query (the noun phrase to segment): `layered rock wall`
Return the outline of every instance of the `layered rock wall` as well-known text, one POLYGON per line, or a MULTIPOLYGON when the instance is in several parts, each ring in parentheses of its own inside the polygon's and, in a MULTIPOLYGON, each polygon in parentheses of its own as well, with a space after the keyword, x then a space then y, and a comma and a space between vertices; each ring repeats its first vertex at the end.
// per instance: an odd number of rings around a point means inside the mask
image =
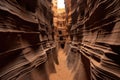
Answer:
POLYGON ((49 71, 51 67, 50 68, 51 65, 55 66, 51 63, 56 63, 58 64, 57 56, 54 42, 53 27, 53 14, 51 8, 52 7, 51 0, 0 0, 0 80, 47 80, 49 79, 48 74, 52 72, 55 72, 55 70, 49 71))
POLYGON ((73 64, 77 66, 78 65, 80 69, 83 65, 83 71, 80 70, 82 69, 74 70, 73 72, 78 74, 75 74, 74 80, 86 80, 86 77, 84 76, 87 76, 87 80, 120 80, 120 36, 120 0, 75 0, 77 1, 71 0, 65 0, 66 5, 67 17, 66 16, 67 21, 71 21, 67 24, 68 27, 70 40, 68 41, 67 41, 66 45, 65 50, 68 55, 68 67, 70 67, 70 69, 74 69, 74 66, 72 66, 73 64), (82 62, 80 63, 79 64, 79 59, 82 62), (83 75, 81 72, 84 72, 83 75), (77 61, 77 65, 75 64, 77 61), (68 4, 69 2, 69 6, 68 4))

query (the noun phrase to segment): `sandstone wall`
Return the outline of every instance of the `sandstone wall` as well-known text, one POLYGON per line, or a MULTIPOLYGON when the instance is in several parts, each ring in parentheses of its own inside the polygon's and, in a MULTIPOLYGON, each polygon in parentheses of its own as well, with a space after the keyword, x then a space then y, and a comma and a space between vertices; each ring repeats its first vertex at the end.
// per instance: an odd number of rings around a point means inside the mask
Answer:
POLYGON ((120 80, 120 36, 120 0, 75 0, 77 1, 71 0, 65 0, 66 2, 66 10, 70 10, 66 19, 69 21, 72 21, 67 24, 69 32, 70 36, 69 34, 71 40, 66 43, 65 51, 67 51, 68 59, 68 68, 69 66, 72 70, 75 67, 71 65, 73 65, 79 66, 80 69, 83 65, 83 69, 73 70, 74 73, 77 73, 75 76, 74 80, 86 80, 86 77, 84 76, 87 76, 87 80, 120 80), (79 59, 82 62, 80 63, 79 64, 79 59), (71 7, 68 4, 67 6, 68 3, 71 4, 71 7))
POLYGON ((53 34, 53 12, 51 11, 52 3, 51 5, 51 0, 0 0, 0 80, 38 80, 42 79, 43 80, 47 80, 49 79, 48 74, 52 72, 55 72, 55 70, 48 71, 51 69, 51 63, 53 67, 55 62, 57 65, 58 63, 57 56, 55 47, 56 47, 53 41, 54 41, 53 34))

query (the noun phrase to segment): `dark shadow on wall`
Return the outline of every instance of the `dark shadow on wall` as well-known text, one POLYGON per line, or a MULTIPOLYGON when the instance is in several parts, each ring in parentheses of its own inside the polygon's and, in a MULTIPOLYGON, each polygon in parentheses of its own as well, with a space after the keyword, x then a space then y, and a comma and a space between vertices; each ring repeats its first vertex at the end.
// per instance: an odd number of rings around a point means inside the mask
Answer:
POLYGON ((79 79, 84 80, 90 80, 90 67, 89 60, 85 57, 75 48, 71 48, 70 51, 67 56, 67 65, 68 69, 70 69, 71 70, 73 75, 74 75, 73 78, 73 80, 81 80, 79 79))
POLYGON ((61 43, 61 48, 64 49, 65 43, 61 43))

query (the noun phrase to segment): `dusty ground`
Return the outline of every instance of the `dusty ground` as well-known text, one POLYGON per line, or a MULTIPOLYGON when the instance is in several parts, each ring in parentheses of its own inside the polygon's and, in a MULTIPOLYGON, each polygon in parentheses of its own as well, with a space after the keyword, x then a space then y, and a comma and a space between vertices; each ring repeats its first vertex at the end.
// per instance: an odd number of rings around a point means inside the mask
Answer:
POLYGON ((68 70, 66 62, 66 57, 64 51, 61 49, 59 49, 58 53, 59 65, 55 65, 56 69, 57 72, 53 74, 50 75, 50 80, 73 80, 72 77, 71 71, 69 70, 68 70))

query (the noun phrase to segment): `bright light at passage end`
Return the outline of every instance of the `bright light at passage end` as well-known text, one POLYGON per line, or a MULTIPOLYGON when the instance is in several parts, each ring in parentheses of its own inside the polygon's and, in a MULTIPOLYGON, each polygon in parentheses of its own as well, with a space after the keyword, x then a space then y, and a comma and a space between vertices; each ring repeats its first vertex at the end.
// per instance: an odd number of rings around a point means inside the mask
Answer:
POLYGON ((64 0, 57 0, 57 7, 60 8, 65 8, 64 0))

